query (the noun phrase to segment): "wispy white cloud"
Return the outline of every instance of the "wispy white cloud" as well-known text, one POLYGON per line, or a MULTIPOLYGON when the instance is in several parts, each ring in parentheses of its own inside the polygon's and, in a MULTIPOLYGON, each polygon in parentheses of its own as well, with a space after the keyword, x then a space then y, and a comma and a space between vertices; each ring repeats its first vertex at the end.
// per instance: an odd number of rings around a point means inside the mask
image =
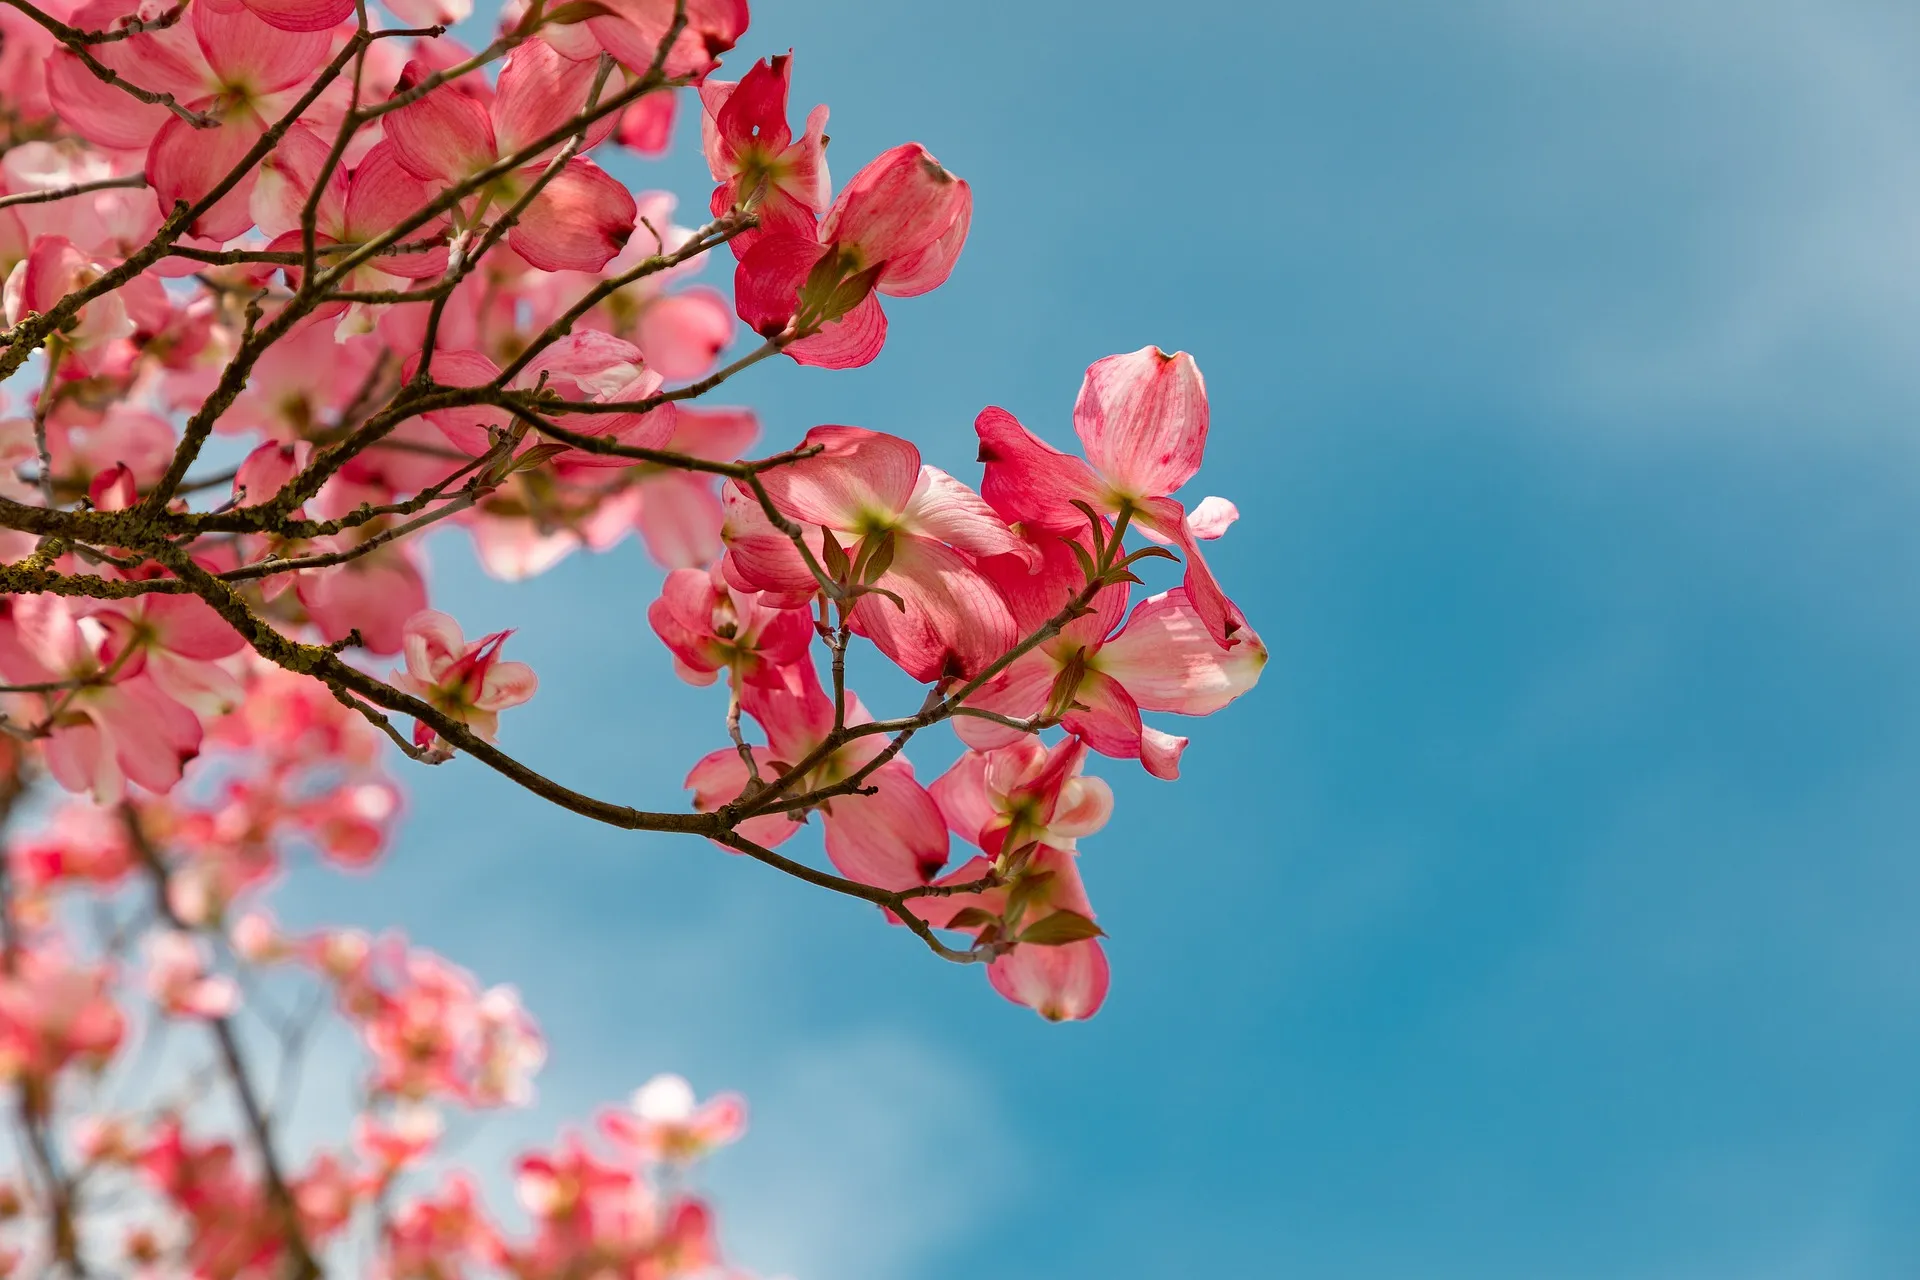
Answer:
POLYGON ((1912 351, 1920 340, 1920 83, 1911 72, 1920 55, 1920 12, 1909 5, 1858 0, 1764 0, 1732 7, 1703 0, 1499 0, 1490 8, 1504 34, 1570 84, 1597 72, 1611 88, 1605 100, 1580 102, 1570 89, 1562 165, 1627 164, 1621 180, 1653 197, 1637 214, 1646 221, 1647 260, 1620 273, 1621 303, 1597 317, 1562 317, 1573 333, 1564 373, 1571 393, 1610 406, 1631 402, 1751 406, 1820 394, 1804 377, 1810 368, 1835 371, 1895 393, 1920 392, 1912 351), (1643 90, 1631 100, 1616 92, 1623 76, 1643 90), (1623 135, 1632 141, 1624 161, 1618 143, 1623 135), (1602 141, 1605 160, 1588 151, 1602 141))

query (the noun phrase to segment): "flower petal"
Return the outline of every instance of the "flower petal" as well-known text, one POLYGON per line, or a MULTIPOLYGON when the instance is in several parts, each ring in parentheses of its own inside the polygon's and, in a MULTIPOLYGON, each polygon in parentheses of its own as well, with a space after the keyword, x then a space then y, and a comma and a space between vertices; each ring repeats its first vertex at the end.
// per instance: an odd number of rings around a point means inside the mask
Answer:
POLYGON ((571 270, 597 272, 617 255, 634 229, 638 206, 625 186, 585 158, 575 158, 532 200, 508 235, 509 245, 531 265, 545 271, 571 270))
POLYGON ((1183 352, 1170 355, 1153 346, 1135 352, 1103 358, 1088 369, 1074 409, 1075 429, 1085 447, 1088 459, 1119 493, 1135 499, 1159 497, 1173 493, 1195 474, 1202 461, 1210 416, 1203 379, 1192 357, 1183 352))
POLYGON ((825 804, 825 848, 835 867, 848 877, 884 888, 901 889, 928 883, 947 863, 949 846, 946 824, 932 797, 920 786, 905 762, 896 758, 872 772, 865 783, 878 789, 875 794, 839 797, 825 804))
POLYGON ((1231 649, 1218 646, 1182 586, 1146 599, 1136 608, 1123 630, 1098 651, 1093 664, 1120 682, 1141 709, 1202 716, 1217 711, 1254 686, 1267 660, 1267 652, 1255 632, 1243 628, 1231 649))
POLYGON ((891 524, 906 507, 920 481, 920 451, 911 443, 898 437, 857 427, 825 425, 812 428, 800 444, 805 448, 818 448, 818 453, 762 472, 762 482, 777 509, 801 523, 844 531, 858 531, 870 524, 891 524))

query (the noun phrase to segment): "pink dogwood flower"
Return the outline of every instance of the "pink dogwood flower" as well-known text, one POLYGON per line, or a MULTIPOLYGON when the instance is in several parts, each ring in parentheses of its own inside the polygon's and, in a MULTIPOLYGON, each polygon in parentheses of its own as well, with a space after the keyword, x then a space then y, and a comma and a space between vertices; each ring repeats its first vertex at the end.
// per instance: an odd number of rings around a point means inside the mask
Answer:
POLYGON ((760 594, 730 587, 718 570, 685 569, 668 573, 659 596, 648 609, 649 624, 673 654, 676 673, 694 685, 712 684, 721 671, 729 671, 746 683, 786 685, 789 668, 805 659, 814 632, 807 611, 770 607, 760 594))
POLYGON ((112 973, 106 967, 79 965, 54 949, 28 946, 17 954, 12 970, 0 975, 0 1079, 45 1081, 70 1064, 104 1065, 118 1047, 126 1031, 126 1020, 112 998, 112 973))
MULTIPOLYGON (((211 194, 275 121, 295 103, 302 87, 327 59, 337 18, 297 30, 280 29, 248 7, 193 4, 186 22, 98 47, 97 58, 134 82, 171 95, 190 110, 218 121, 215 128, 200 128, 158 106, 139 103, 100 81, 69 51, 57 52, 48 68, 49 90, 63 118, 84 136, 107 147, 147 149, 146 175, 162 210, 170 210, 177 201, 196 203, 211 194)), ((257 177, 250 169, 189 227, 192 234, 220 241, 237 236, 253 224, 249 202, 257 177)), ((116 0, 104 0, 85 8, 90 24, 107 25, 125 7, 116 0)))
MULTIPOLYGON (((407 621, 402 638, 407 670, 392 675, 395 686, 433 705, 437 710, 464 724, 488 743, 496 738, 499 711, 528 701, 537 690, 537 677, 525 663, 499 660, 499 650, 511 631, 496 632, 468 645, 454 619, 436 610, 422 610, 407 621)), ((416 723, 415 743, 424 749, 433 746, 437 736, 428 724, 416 723)))
MULTIPOLYGON (((325 641, 343 642, 358 631, 363 649, 383 656, 403 650, 405 623, 427 605, 427 591, 418 560, 418 549, 409 542, 390 543, 342 564, 299 571, 295 577, 291 587, 325 641)), ((346 550, 356 545, 364 533, 349 532, 315 540, 310 545, 317 551, 346 550)))
POLYGON ((872 361, 884 345, 887 323, 877 295, 908 297, 930 292, 948 278, 964 244, 972 217, 970 186, 943 168, 925 148, 914 142, 893 148, 862 169, 834 201, 813 237, 787 231, 764 236, 744 255, 736 271, 736 307, 742 321, 765 337, 782 335, 798 322, 808 335, 788 343, 785 352, 799 363, 831 368, 855 367, 872 361))
POLYGON ((830 183, 825 152, 828 108, 817 104, 809 114, 804 135, 795 141, 786 116, 792 62, 790 54, 756 61, 739 83, 709 80, 699 88, 704 112, 702 138, 706 159, 717 186, 711 197, 711 210, 717 217, 736 207, 751 206, 758 218, 758 225, 736 235, 729 243, 737 257, 744 257, 755 241, 769 235, 787 234, 814 240, 818 216, 829 207, 830 183))
POLYGON ((205 1020, 227 1017, 239 1006, 239 989, 231 978, 208 972, 209 954, 204 940, 181 930, 162 929, 149 934, 146 943, 148 990, 161 1009, 170 1016, 205 1020))
MULTIPOLYGON (((386 136, 402 169, 437 189, 462 181, 545 136, 583 110, 595 79, 593 63, 570 60, 537 38, 514 49, 502 67, 491 105, 454 85, 443 85, 385 117, 386 136)), ((507 243, 530 264, 544 270, 598 271, 619 252, 635 226, 636 203, 625 187, 587 158, 576 156, 531 200, 507 235, 507 243)), ((489 183, 478 200, 504 208, 512 206, 547 166, 557 144, 489 183)), ((395 92, 405 92, 431 73, 417 61, 404 71, 395 92)), ((609 115, 587 130, 588 145, 602 141, 616 121, 609 115)))
POLYGON ((73 682, 74 688, 60 694, 38 695, 34 718, 46 717, 49 726, 43 754, 50 774, 69 791, 91 793, 99 804, 118 803, 129 781, 156 793, 165 793, 178 781, 185 763, 199 753, 202 726, 192 711, 164 693, 148 674, 125 675, 100 661, 104 627, 92 618, 76 618, 67 600, 53 596, 21 596, 9 601, 8 625, 0 625, 0 675, 14 683, 73 682))
MULTIPOLYGON (((964 929, 1011 947, 989 963, 988 976, 994 989, 1011 1001, 1032 1008, 1051 1022, 1093 1017, 1104 1001, 1110 982, 1109 968, 1073 851, 1045 844, 1036 847, 1015 875, 1014 881, 982 892, 923 899, 915 904, 916 911, 934 927, 964 929)), ((996 867, 988 858, 974 858, 943 879, 942 883, 965 884, 980 880, 996 867)))
MULTIPOLYGON (((831 534, 855 563, 887 542, 891 557, 871 585, 881 590, 860 595, 851 612, 851 625, 916 680, 931 681, 952 672, 971 676, 1013 646, 1019 638, 1013 618, 995 587, 974 570, 969 558, 1007 554, 1034 560, 1031 550, 971 489, 944 472, 921 463, 918 449, 900 438, 853 427, 823 426, 810 430, 802 445, 818 447, 820 453, 764 472, 761 479, 775 507, 790 520, 831 534)), ((817 586, 795 547, 748 500, 733 503, 725 569, 729 581, 740 587, 805 600, 817 586)))
POLYGON ((1100 778, 1081 774, 1086 755, 1086 743, 1070 735, 1049 749, 1035 737, 1024 737, 1009 746, 986 752, 969 751, 928 787, 953 833, 993 856, 1038 842, 1071 852, 1077 838, 1104 828, 1114 808, 1111 788, 1100 778))
MULTIPOLYGON (((885 888, 903 888, 928 882, 947 862, 949 843, 945 822, 931 796, 921 787, 904 757, 896 756, 867 775, 864 783, 874 794, 847 794, 820 802, 827 856, 845 876, 885 888)), ((791 667, 791 685, 745 685, 741 705, 767 733, 768 745, 751 748, 763 782, 771 781, 785 765, 796 764, 825 739, 835 720, 833 702, 808 662, 791 667)), ((739 752, 729 748, 711 753, 696 764, 686 780, 698 811, 711 811, 738 798, 751 779, 739 752)), ((792 794, 801 794, 845 780, 884 751, 883 739, 869 735, 848 741, 796 782, 792 794)), ((800 822, 783 811, 744 820, 737 829, 747 838, 769 848, 783 842, 797 830, 800 822)), ((857 698, 848 694, 847 723, 855 726, 871 719, 857 698)))
POLYGON ((1197 537, 1218 536, 1238 513, 1216 499, 1196 531, 1174 494, 1199 470, 1210 419, 1204 383, 1191 356, 1150 347, 1098 361, 1088 369, 1074 409, 1075 430, 1087 452, 1086 461, 1060 452, 1036 438, 1005 410, 988 407, 976 420, 981 459, 986 465, 982 494, 1009 520, 1067 535, 1086 527, 1086 518, 1073 503, 1082 502, 1107 515, 1125 511, 1143 532, 1180 547, 1186 563, 1185 591, 1217 644, 1231 646, 1247 621, 1220 588, 1197 547, 1197 537))
MULTIPOLYGON (((570 56, 589 58, 602 48, 633 73, 648 71, 677 14, 675 0, 598 0, 597 12, 583 23, 592 39, 569 47, 570 56)), ((732 48, 749 25, 749 0, 684 0, 684 27, 668 52, 661 69, 667 77, 702 77, 714 68, 720 55, 732 48)), ((561 33, 551 38, 566 39, 561 33)))
MULTIPOLYGON (((107 267, 59 235, 47 235, 35 240, 27 257, 12 269, 4 286, 4 310, 8 325, 18 324, 27 313, 48 313, 66 296, 103 275, 107 267)), ((75 326, 61 337, 63 348, 79 358, 81 368, 89 368, 88 359, 101 348, 133 332, 134 326, 119 290, 94 299, 81 308, 75 326)))
POLYGON ((628 1111, 604 1110, 598 1120, 603 1132, 645 1160, 654 1162, 689 1163, 739 1139, 747 1129, 745 1101, 735 1093, 721 1093, 700 1104, 688 1082, 678 1075, 664 1074, 654 1077, 634 1093, 628 1111))
MULTIPOLYGON (((1051 714, 1095 751, 1114 758, 1137 759, 1156 777, 1175 778, 1187 740, 1143 724, 1141 710, 1210 715, 1254 686, 1266 662, 1267 652, 1256 633, 1244 628, 1233 648, 1220 648, 1182 586, 1149 598, 1126 617, 1126 583, 1103 588, 1091 601, 1092 612, 1071 621, 1055 635, 1011 663, 968 700, 968 704, 1018 721, 1051 714)), ((978 561, 978 570, 1001 590, 1024 635, 1038 629, 1083 587, 1083 574, 1066 541, 1043 533, 1033 539, 1043 561, 1037 572, 1021 560, 1003 556, 978 561)), ((1005 746, 1018 739, 1020 731, 991 721, 963 716, 956 720, 956 733, 980 750, 1005 746)))

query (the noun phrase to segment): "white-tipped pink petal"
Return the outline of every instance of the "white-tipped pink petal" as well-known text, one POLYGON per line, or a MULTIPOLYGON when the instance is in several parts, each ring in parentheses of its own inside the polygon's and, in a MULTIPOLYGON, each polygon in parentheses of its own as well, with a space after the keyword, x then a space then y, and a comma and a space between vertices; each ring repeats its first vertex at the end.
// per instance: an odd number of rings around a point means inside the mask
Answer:
POLYGON ((1235 504, 1224 498, 1216 496, 1208 496, 1186 516, 1186 526, 1194 538, 1202 540, 1216 540, 1224 536, 1229 527, 1239 519, 1240 514, 1235 504))

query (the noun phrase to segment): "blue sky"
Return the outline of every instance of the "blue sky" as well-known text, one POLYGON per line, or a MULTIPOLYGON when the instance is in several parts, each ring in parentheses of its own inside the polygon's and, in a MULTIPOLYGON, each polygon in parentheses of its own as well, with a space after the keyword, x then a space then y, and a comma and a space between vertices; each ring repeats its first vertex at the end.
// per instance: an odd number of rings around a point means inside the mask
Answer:
MULTIPOLYGON (((828 100, 837 177, 897 140, 920 139, 976 190, 974 234, 949 286, 891 307, 892 338, 876 365, 843 374, 764 365, 737 384, 779 444, 824 421, 907 434, 938 464, 972 478, 972 415, 997 402, 1062 444, 1083 367, 1150 342, 1195 353, 1213 395, 1212 449, 1194 492, 1231 496, 1245 514, 1213 560, 1274 653, 1260 690, 1192 731, 1186 779, 1167 785, 1109 761, 1119 814, 1082 860, 1113 954, 1114 996, 1092 1024, 1051 1028, 855 907, 698 844, 607 831, 542 807, 469 763, 408 772, 414 811, 395 861, 374 879, 301 878, 286 914, 398 924, 492 979, 518 982, 554 1043, 538 1109, 488 1131, 475 1150, 504 1151, 663 1069, 751 1094, 756 1130, 713 1170, 739 1261, 806 1280, 1244 1276, 1448 1280, 1866 1280, 1920 1269, 1920 934, 1920 373, 1920 10, 1851 0, 1555 0, 1179 6, 987 0, 966 6, 764 2, 737 61, 796 48, 796 112, 828 100)), ((510 589, 481 579, 458 539, 435 543, 436 595, 473 630, 505 624, 545 682, 536 702, 507 716, 506 745, 586 791, 671 806, 687 764, 723 741, 720 702, 676 683, 643 618, 658 576, 635 546, 510 589)), ((673 161, 623 175, 704 202, 703 176, 687 133, 673 161)), ((939 741, 914 756, 930 777, 951 751, 939 741)))

